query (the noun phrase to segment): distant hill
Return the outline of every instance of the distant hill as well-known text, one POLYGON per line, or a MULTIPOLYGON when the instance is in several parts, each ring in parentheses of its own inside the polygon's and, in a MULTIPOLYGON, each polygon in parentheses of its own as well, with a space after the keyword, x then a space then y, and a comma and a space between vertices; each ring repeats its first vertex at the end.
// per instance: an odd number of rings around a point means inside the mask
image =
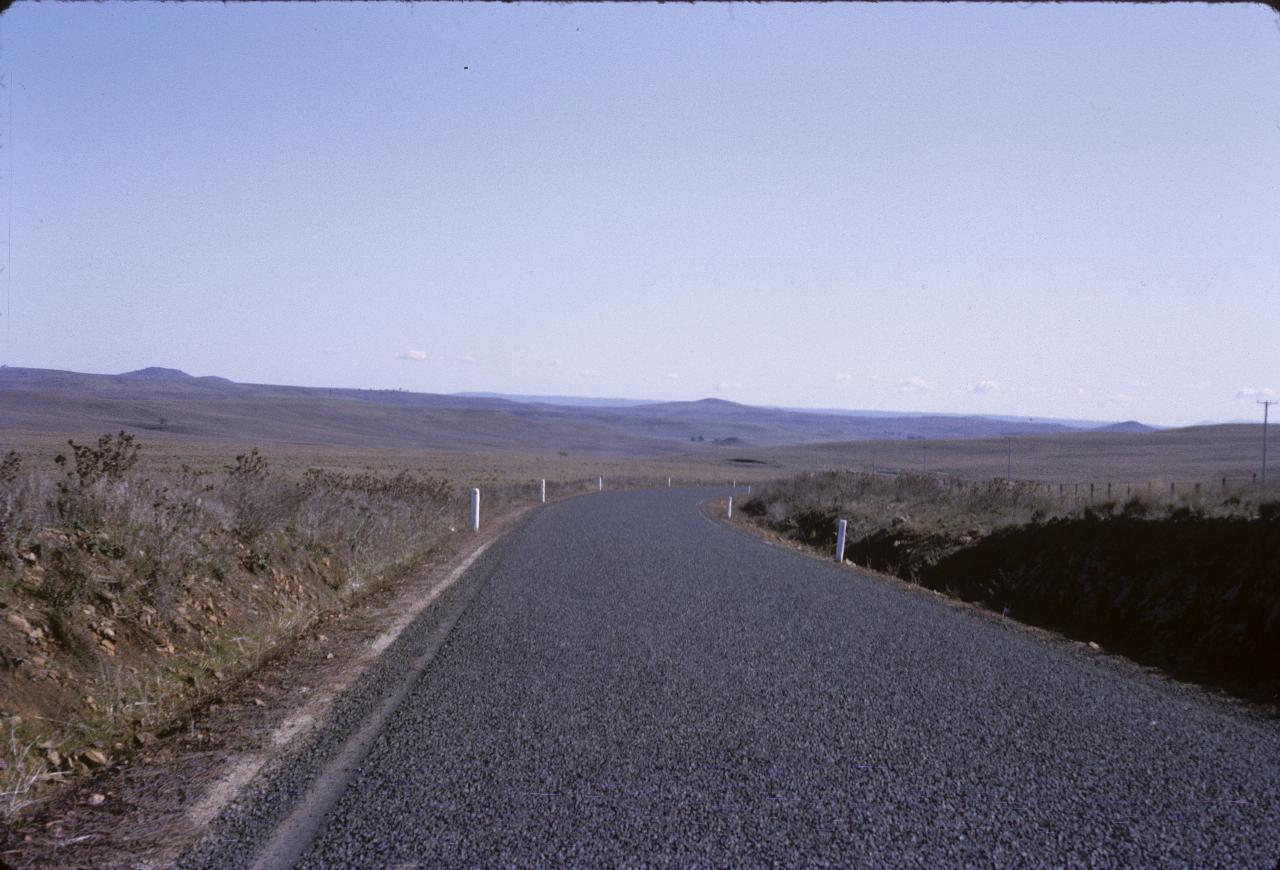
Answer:
POLYGON ((1126 433, 1143 433, 1157 431, 1157 428, 1131 420, 1098 427, 1096 431, 1126 433))
POLYGON ((152 367, 115 376, 0 366, 0 429, 87 435, 117 429, 148 432, 149 436, 243 442, 285 442, 357 446, 542 452, 553 451, 607 455, 651 455, 715 451, 726 447, 793 445, 884 439, 954 439, 1055 434, 1071 430, 1063 424, 942 415, 867 417, 758 407, 712 398, 689 402, 633 402, 629 404, 574 404, 483 396, 237 383, 215 377, 195 377, 175 369, 152 367))
POLYGON ((183 380, 192 379, 191 375, 177 369, 158 367, 149 367, 124 373, 120 377, 165 380, 183 380))
POLYGON ((799 413, 813 413, 848 416, 883 418, 948 417, 970 418, 1009 422, 1050 423, 1073 429, 1097 429, 1111 424, 1105 421, 1082 420, 1076 419, 983 414, 978 415, 950 413, 869 410, 861 409, 844 409, 779 407, 778 410, 793 411, 799 413))
POLYGON ((658 404, 657 400, 582 397, 549 395, 528 395, 487 392, 460 392, 449 395, 473 398, 503 399, 508 401, 524 403, 552 404, 570 407, 584 406, 589 407, 627 407, 650 404, 658 404))
MULTIPOLYGON (((1103 429, 1114 424, 1105 421, 987 414, 974 415, 970 414, 852 409, 812 408, 785 406, 754 406, 766 409, 802 414, 854 417, 906 419, 928 417, 952 417, 966 419, 978 419, 1019 423, 1048 423, 1074 429, 1103 429)), ((552 404, 574 407, 624 407, 671 404, 660 400, 547 395, 529 395, 486 392, 461 392, 450 395, 466 397, 506 399, 513 402, 552 404)), ((716 399, 707 401, 726 401, 716 399)))

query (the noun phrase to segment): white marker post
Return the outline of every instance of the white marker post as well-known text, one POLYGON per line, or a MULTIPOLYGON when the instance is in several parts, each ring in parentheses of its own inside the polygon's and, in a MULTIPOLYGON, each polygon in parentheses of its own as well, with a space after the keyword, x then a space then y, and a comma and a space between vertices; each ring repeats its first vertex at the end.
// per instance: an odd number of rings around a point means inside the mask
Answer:
POLYGON ((731 488, 732 488, 736 490, 736 479, 731 482, 731 488))
POLYGON ((846 537, 847 521, 839 518, 837 528, 837 536, 835 554, 835 560, 842 563, 844 560, 844 556, 846 537))
POLYGON ((669 476, 667 479, 667 487, 671 489, 672 483, 672 478, 669 476))
POLYGON ((747 495, 750 496, 752 490, 752 486, 749 484, 747 487, 747 495))
POLYGON ((540 483, 540 502, 545 503, 546 501, 546 480, 541 478, 540 483))
POLYGON ((480 526, 480 490, 474 487, 471 491, 471 521, 472 531, 478 531, 480 526))
POLYGON ((602 491, 603 487, 603 479, 601 475, 599 478, 598 476, 598 491, 602 491))
POLYGON ((733 499, 730 495, 727 500, 727 510, 726 517, 732 519, 733 503, 733 499))

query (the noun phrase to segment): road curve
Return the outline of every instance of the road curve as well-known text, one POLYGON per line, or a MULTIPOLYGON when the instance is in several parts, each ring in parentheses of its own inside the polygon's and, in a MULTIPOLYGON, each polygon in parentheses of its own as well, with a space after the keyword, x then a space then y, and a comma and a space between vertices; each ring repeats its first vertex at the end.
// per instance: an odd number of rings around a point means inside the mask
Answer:
MULTIPOLYGON (((400 865, 714 865, 1274 867, 1280 857, 1280 723, 1235 709, 1191 688, 1150 677, 1087 650, 957 607, 929 595, 772 547, 706 519, 698 510, 706 489, 597 494, 549 506, 492 549, 488 566, 430 664, 394 712, 296 863, 307 868, 400 865)), ((225 828, 192 866, 234 855, 235 828, 225 828)))

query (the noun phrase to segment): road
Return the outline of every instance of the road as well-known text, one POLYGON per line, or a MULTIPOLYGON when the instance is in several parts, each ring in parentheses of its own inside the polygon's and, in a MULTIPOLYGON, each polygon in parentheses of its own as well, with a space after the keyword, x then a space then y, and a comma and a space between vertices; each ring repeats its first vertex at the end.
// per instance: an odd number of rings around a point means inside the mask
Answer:
MULTIPOLYGON (((898 585, 773 547, 708 519, 698 508, 710 491, 664 490, 592 495, 548 506, 486 554, 449 624, 433 626, 440 646, 419 679, 409 686, 364 758, 337 779, 328 811, 286 862, 310 868, 400 865, 698 865, 1274 867, 1280 857, 1280 724, 1094 652, 898 585)), ((190 867, 237 863, 264 842, 285 798, 304 787, 267 786, 255 793, 186 864, 190 867)))

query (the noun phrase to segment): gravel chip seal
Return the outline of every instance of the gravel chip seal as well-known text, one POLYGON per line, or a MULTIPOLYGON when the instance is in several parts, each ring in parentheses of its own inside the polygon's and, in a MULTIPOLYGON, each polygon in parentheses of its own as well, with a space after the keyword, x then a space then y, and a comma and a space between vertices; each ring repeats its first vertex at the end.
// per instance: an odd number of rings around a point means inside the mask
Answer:
POLYGON ((533 865, 759 866, 763 865, 1273 867, 1280 856, 1280 722, 1231 708, 1190 687, 1121 670, 1079 645, 1055 642, 852 571, 780 550, 700 517, 698 504, 724 491, 677 490, 602 494, 549 506, 492 547, 445 597, 405 632, 335 708, 334 716, 250 786, 181 867, 247 866, 367 714, 399 689, 405 693, 319 829, 295 863, 299 867, 533 865), (404 686, 403 673, 444 639, 420 678, 404 686))

